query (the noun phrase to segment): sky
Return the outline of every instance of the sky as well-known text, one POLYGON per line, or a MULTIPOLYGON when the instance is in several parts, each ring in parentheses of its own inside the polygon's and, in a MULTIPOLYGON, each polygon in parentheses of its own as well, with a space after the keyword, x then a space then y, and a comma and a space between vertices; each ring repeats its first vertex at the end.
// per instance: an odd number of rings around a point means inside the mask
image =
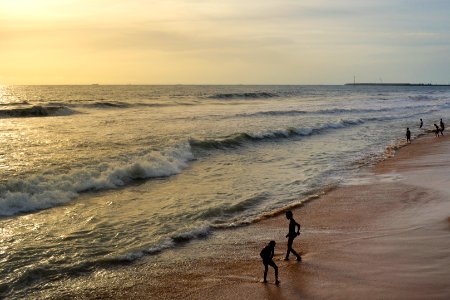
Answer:
POLYGON ((350 82, 383 82, 450 83, 450 0, 183 0, 0 0, 0 84, 264 84, 339 84, 350 82))

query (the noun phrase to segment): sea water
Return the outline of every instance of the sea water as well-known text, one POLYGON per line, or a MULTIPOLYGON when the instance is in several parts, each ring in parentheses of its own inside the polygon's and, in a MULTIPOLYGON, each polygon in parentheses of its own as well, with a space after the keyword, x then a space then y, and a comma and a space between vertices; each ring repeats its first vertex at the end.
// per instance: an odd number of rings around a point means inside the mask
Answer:
POLYGON ((299 204, 306 199, 351 178, 359 168, 391 155, 405 142, 406 127, 410 128, 413 139, 431 129, 442 119, 447 124, 450 107, 450 88, 432 86, 135 86, 86 85, 82 86, 0 86, 0 296, 15 298, 37 290, 54 288, 59 281, 85 274, 122 262, 137 260, 144 256, 151 256, 190 240, 207 236, 216 230, 248 224, 283 208, 299 204), (424 129, 419 129, 419 118, 424 119, 424 129))

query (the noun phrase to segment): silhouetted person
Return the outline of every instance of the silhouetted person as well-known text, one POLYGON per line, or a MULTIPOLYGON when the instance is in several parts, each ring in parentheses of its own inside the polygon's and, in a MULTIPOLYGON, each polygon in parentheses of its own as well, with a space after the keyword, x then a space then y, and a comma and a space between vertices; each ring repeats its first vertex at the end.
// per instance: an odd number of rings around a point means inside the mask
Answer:
POLYGON ((443 134, 444 128, 445 130, 444 124, 441 118, 440 121, 440 131, 442 136, 443 134))
POLYGON ((300 224, 299 224, 293 219, 293 215, 292 211, 288 210, 286 213, 286 217, 289 221, 290 219, 289 228, 289 232, 286 236, 287 239, 288 237, 287 251, 286 255, 285 260, 289 260, 289 255, 291 251, 297 258, 297 261, 301 261, 301 257, 292 247, 294 239, 299 235, 300 235, 300 224))
POLYGON ((420 119, 420 124, 419 128, 422 128, 423 126, 423 121, 424 120, 420 119))
POLYGON ((440 129, 437 124, 434 124, 434 125, 436 129, 435 130, 435 134, 437 138, 439 135, 440 129))
POLYGON ((408 127, 406 131, 406 135, 407 143, 409 143, 407 142, 411 143, 411 133, 408 127))
POLYGON ((279 284, 280 282, 278 279, 278 268, 276 264, 274 263, 273 258, 274 254, 274 250, 276 243, 272 239, 266 247, 264 247, 260 253, 265 269, 264 270, 264 283, 267 283, 267 279, 268 267, 269 265, 273 267, 275 271, 275 284, 279 284))

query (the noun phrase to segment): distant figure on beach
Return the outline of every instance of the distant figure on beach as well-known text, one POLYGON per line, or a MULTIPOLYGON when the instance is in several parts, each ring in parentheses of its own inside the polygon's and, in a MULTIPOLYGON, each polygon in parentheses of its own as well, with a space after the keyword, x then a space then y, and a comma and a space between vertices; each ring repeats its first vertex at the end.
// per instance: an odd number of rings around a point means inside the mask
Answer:
POLYGON ((437 138, 439 135, 440 129, 437 124, 434 124, 434 125, 436 129, 435 130, 435 134, 437 138))
POLYGON ((273 258, 274 254, 274 250, 276 243, 272 239, 266 247, 264 247, 260 253, 265 269, 264 270, 264 278, 263 282, 267 284, 267 279, 268 267, 269 265, 273 267, 275 271, 275 284, 279 284, 280 282, 278 279, 278 268, 276 264, 274 263, 273 258))
POLYGON ((288 238, 287 251, 286 255, 285 260, 289 260, 289 255, 291 251, 297 258, 297 261, 301 261, 301 257, 292 247, 294 239, 299 235, 300 235, 300 224, 299 224, 294 220, 292 211, 288 210, 286 213, 286 217, 289 221, 290 219, 289 227, 289 231, 287 235, 286 234, 286 238, 288 238))
POLYGON ((406 134, 407 144, 408 142, 411 143, 411 133, 409 129, 409 126, 406 131, 406 134))
POLYGON ((422 128, 423 126, 423 121, 421 117, 420 121, 420 125, 419 128, 422 128))
POLYGON ((442 136, 443 134, 444 128, 445 130, 444 124, 441 118, 440 121, 440 131, 442 136))

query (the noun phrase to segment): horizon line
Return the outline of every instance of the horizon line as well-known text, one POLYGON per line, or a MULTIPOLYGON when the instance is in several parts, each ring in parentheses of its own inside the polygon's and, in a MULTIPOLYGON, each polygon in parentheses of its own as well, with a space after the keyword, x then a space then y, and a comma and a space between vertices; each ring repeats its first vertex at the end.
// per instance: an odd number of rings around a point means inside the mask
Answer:
POLYGON ((408 85, 439 86, 437 85, 445 86, 449 86, 450 82, 448 83, 424 83, 396 82, 388 83, 390 82, 380 83, 364 82, 358 83, 310 83, 306 84, 300 83, 41 83, 37 84, 35 83, 31 84, 21 83, 10 84, 4 83, 0 83, 0 86, 326 86, 365 85, 408 85))

